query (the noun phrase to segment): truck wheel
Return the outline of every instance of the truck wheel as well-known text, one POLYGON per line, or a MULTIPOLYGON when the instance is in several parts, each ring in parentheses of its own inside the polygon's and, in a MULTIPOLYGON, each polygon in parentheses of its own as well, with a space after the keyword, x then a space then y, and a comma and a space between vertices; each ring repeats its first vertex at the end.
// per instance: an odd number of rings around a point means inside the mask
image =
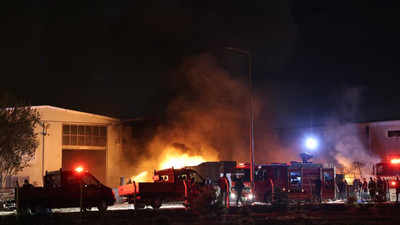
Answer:
POLYGON ((267 191, 269 192, 267 192, 264 194, 264 198, 263 198, 265 203, 269 203, 273 201, 272 200, 271 192, 267 191))
POLYGON ((145 208, 145 203, 143 202, 137 202, 135 206, 134 204, 134 208, 137 209, 141 209, 145 208))
POLYGON ((107 202, 105 200, 101 200, 99 203, 99 205, 97 207, 100 212, 105 212, 107 210, 108 206, 107 202))
POLYGON ((36 202, 35 204, 34 202, 30 208, 30 210, 32 214, 36 214, 40 212, 41 212, 41 211, 43 208, 41 204, 36 202))
POLYGON ((158 198, 157 198, 153 200, 152 200, 151 204, 152 208, 156 209, 160 208, 162 204, 162 200, 158 198))

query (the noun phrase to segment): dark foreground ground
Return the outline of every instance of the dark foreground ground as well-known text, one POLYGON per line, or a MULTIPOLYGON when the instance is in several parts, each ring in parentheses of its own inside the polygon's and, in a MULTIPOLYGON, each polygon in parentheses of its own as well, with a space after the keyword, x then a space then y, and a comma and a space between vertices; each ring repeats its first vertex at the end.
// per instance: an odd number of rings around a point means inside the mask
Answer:
POLYGON ((138 210, 135 215, 134 210, 127 210, 109 211, 102 213, 95 211, 84 212, 81 217, 81 213, 53 213, 42 216, 24 215, 17 217, 14 215, 0 217, 0 224, 53 224, 57 225, 78 224, 92 225, 103 224, 146 225, 189 225, 205 224, 209 225, 218 224, 230 224, 235 225, 254 224, 283 225, 287 224, 312 225, 332 225, 330 224, 349 225, 357 224, 364 225, 375 224, 396 225, 400 224, 400 204, 358 204, 349 206, 344 204, 323 204, 319 205, 291 205, 287 210, 283 209, 277 209, 270 206, 262 205, 256 205, 241 207, 232 207, 225 215, 217 216, 200 216, 190 211, 187 212, 183 209, 166 209, 156 210, 150 209, 138 210))

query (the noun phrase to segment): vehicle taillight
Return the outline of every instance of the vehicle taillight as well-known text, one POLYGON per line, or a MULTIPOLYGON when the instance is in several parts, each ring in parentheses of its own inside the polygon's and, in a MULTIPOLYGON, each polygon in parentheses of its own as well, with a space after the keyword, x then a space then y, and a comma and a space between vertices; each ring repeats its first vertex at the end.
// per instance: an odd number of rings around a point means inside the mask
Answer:
POLYGON ((400 164, 400 159, 392 159, 391 162, 393 164, 400 164))

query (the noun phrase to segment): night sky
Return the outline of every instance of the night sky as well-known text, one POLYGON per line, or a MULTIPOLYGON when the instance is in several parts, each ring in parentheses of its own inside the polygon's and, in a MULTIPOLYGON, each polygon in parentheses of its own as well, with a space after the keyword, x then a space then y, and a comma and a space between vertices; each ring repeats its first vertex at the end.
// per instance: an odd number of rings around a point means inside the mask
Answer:
POLYGON ((327 118, 336 117, 345 121, 368 121, 400 119, 399 65, 400 53, 400 14, 394 1, 330 1, 326 0, 270 1, 223 0, 217 1, 63 1, 5 1, 0 2, 0 90, 29 101, 34 105, 49 105, 121 118, 150 117, 164 116, 169 102, 184 91, 177 72, 186 59, 207 53, 214 57, 219 66, 234 78, 246 81, 248 68, 247 55, 228 50, 224 47, 230 46, 252 52, 253 91, 266 103, 261 114, 273 115, 279 126, 283 127, 323 123, 327 118))

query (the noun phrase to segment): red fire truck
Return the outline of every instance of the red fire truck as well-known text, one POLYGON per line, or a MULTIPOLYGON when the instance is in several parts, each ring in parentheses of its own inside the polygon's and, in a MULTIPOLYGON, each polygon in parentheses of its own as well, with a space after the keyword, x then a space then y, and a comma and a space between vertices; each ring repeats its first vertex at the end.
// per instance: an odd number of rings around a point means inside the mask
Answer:
POLYGON ((254 190, 251 189, 250 176, 250 168, 249 164, 241 164, 233 169, 231 177, 232 185, 231 198, 235 199, 237 195, 234 189, 235 183, 238 178, 242 177, 244 185, 242 196, 245 200, 250 201, 269 202, 275 191, 279 189, 280 190, 288 193, 288 198, 292 200, 312 200, 312 191, 315 190, 315 181, 318 176, 321 180, 321 195, 322 199, 335 199, 335 168, 327 168, 320 164, 296 162, 292 162, 288 164, 284 163, 274 163, 254 166, 254 190))
POLYGON ((373 169, 374 173, 376 176, 376 178, 380 177, 382 179, 388 180, 389 182, 389 191, 387 200, 391 201, 395 201, 396 199, 395 192, 396 194, 396 185, 399 185, 395 182, 396 180, 396 176, 400 176, 400 154, 390 154, 392 155, 388 155, 387 160, 384 161, 379 163, 375 164, 373 169))

